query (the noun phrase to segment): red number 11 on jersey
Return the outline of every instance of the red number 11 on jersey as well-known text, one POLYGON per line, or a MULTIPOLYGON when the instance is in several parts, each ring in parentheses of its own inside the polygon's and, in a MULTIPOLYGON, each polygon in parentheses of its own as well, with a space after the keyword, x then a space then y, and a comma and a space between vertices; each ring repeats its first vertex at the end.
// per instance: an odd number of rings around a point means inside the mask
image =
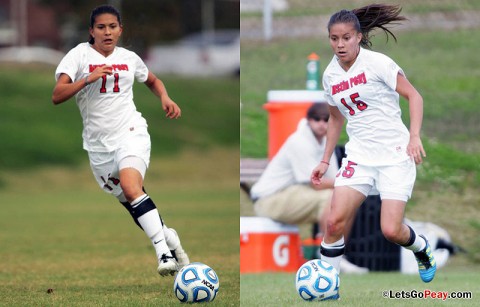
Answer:
MULTIPOLYGON (((120 91, 118 83, 119 81, 119 76, 118 72, 113 74, 114 78, 114 83, 113 92, 117 93, 120 91)), ((100 89, 100 93, 106 93, 107 91, 106 87, 107 75, 103 75, 102 78, 102 85, 100 89)))

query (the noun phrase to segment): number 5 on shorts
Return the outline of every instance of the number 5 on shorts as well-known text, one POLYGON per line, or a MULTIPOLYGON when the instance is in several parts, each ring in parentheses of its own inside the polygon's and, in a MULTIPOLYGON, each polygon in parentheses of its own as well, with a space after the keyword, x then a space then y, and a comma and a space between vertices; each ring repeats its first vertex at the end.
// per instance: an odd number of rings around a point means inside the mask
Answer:
POLYGON ((354 175, 355 171, 354 166, 358 165, 357 163, 350 161, 348 161, 348 163, 345 167, 343 173, 342 171, 342 176, 346 178, 350 178, 354 175))

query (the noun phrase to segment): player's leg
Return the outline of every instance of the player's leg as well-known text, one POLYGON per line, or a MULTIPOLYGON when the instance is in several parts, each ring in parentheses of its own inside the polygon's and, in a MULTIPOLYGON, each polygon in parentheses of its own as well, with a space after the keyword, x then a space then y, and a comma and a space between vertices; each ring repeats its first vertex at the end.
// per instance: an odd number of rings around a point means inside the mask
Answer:
POLYGON ((331 263, 340 273, 340 263, 345 251, 345 234, 350 231, 357 210, 371 191, 374 181, 374 177, 376 172, 373 168, 360 165, 350 160, 343 158, 341 167, 335 180, 335 186, 332 198, 330 212, 327 219, 327 230, 322 242, 320 251, 321 259, 331 263))
POLYGON ((189 263, 189 259, 182 247, 178 235, 175 230, 167 227, 159 213, 157 208, 151 199, 143 188, 143 180, 149 164, 150 152, 151 145, 150 141, 150 137, 146 128, 139 127, 135 127, 127 137, 123 141, 122 145, 116 152, 116 161, 121 174, 122 193, 125 199, 131 206, 129 211, 134 219, 150 238, 152 236, 148 234, 156 233, 159 238, 163 237, 163 243, 154 244, 159 240, 152 239, 156 252, 159 257, 159 272, 162 276, 165 273, 173 273, 168 270, 170 255, 178 262, 177 268, 189 263), (145 218, 139 216, 139 212, 138 207, 145 206, 152 209, 146 213, 145 218), (153 223, 154 227, 154 231, 146 229, 146 224, 153 223), (165 249, 165 244, 171 252, 169 254, 165 249), (166 261, 162 260, 163 253, 167 259, 166 261), (141 174, 140 178, 134 170, 136 170, 141 174))
POLYGON ((333 194, 331 208, 327 220, 327 229, 320 248, 321 259, 328 262, 340 272, 340 263, 345 251, 345 245, 344 236, 347 229, 352 223, 357 210, 366 198, 365 194, 354 188, 347 186, 335 186, 333 194))
MULTIPOLYGON (((355 264, 350 262, 344 254, 339 264, 340 271, 344 273, 351 274, 364 274, 369 272, 369 269, 365 267, 360 267, 355 264)), ((322 234, 326 233, 326 227, 331 206, 328 206, 323 210, 319 219, 320 225, 326 225, 323 227, 321 227, 322 234)), ((344 231, 344 241, 347 242, 354 222, 354 218, 353 218, 345 224, 344 231)), ((317 253, 320 254, 320 247, 317 253)))
POLYGON ((427 239, 423 236, 418 234, 409 226, 403 223, 406 204, 411 195, 416 175, 415 164, 409 160, 394 166, 383 167, 379 169, 378 188, 382 197, 381 220, 381 228, 383 233, 387 240, 394 242, 412 251, 417 259, 420 277, 425 282, 430 282, 434 277, 436 270, 436 263, 427 239))
MULTIPOLYGON (((167 229, 158 213, 154 204, 147 205, 151 200, 141 205, 137 203, 136 209, 131 205, 132 197, 134 202, 136 197, 146 193, 139 192, 138 185, 142 190, 143 179, 146 169, 146 165, 145 160, 148 161, 148 157, 143 159, 135 158, 129 162, 129 159, 123 161, 122 168, 130 168, 139 172, 132 172, 135 175, 124 177, 126 182, 125 187, 129 189, 130 201, 128 201, 123 191, 120 183, 119 164, 115 162, 118 153, 88 152, 91 167, 95 178, 100 187, 106 192, 113 195, 118 199, 131 215, 137 225, 143 230, 142 224, 139 219, 143 214, 141 214, 149 209, 155 209, 157 216, 155 224, 159 225, 163 229, 167 229), (138 174, 142 176, 139 179, 138 174)), ((188 258, 179 244, 178 235, 168 230, 163 232, 166 236, 165 241, 173 246, 180 249, 179 255, 184 254, 183 262, 188 261, 188 258), (171 239, 167 238, 170 233, 171 239)), ((152 233, 158 233, 150 227, 147 231, 150 233, 149 238, 152 233)), ((157 255, 160 253, 156 249, 157 255)), ((148 222, 143 221, 143 224, 148 222)), ((150 216, 151 214, 146 215, 150 216)))
POLYGON ((403 245, 408 242, 410 238, 410 234, 409 227, 403 223, 404 214, 406 203, 407 202, 399 200, 391 199, 382 199, 381 212, 381 228, 382 232, 386 239, 394 243, 398 244, 403 245))
POLYGON ((398 244, 413 252, 417 260, 421 279, 425 282, 430 282, 434 277, 436 269, 436 264, 428 240, 423 236, 418 234, 409 226, 403 223, 404 211, 406 204, 404 201, 396 200, 382 200, 381 219, 381 225, 382 231, 387 240, 398 244))
POLYGON ((135 216, 133 212, 133 209, 130 203, 127 201, 126 200, 122 191, 122 193, 119 198, 118 196, 119 201, 122 205, 129 213, 133 219, 136 225, 143 231, 143 229, 142 227, 135 216))
POLYGON ((131 206, 131 214, 150 239, 155 249, 159 264, 158 271, 160 275, 173 275, 178 269, 178 264, 167 245, 164 230, 164 225, 157 208, 152 199, 143 190, 143 179, 146 169, 144 161, 139 157, 129 156, 122 159, 119 163, 119 170, 120 184, 124 195, 126 199, 131 206))
MULTIPOLYGON (((167 226, 162 219, 163 225, 163 229, 167 246, 168 246, 173 257, 178 261, 179 269, 186 265, 190 263, 188 255, 184 250, 181 244, 180 239, 175 229, 166 227, 167 226)), ((132 206, 126 199, 122 192, 117 198, 118 198, 120 202, 130 214, 137 226, 143 231, 143 229, 135 215, 132 206)), ((144 188, 143 191, 147 194, 144 188)))

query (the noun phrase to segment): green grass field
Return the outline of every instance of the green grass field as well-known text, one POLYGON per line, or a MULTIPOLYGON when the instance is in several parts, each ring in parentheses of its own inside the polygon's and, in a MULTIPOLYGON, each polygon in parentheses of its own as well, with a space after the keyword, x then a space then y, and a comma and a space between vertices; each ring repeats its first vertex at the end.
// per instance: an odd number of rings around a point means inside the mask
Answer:
MULTIPOLYGON (((179 302, 173 292, 173 277, 161 278, 156 271, 157 263, 154 250, 149 239, 137 228, 124 208, 111 196, 103 192, 97 185, 89 168, 87 154, 82 150, 81 135, 81 118, 73 100, 54 107, 50 100, 54 84, 53 67, 11 64, 0 66, 0 91, 2 95, 2 111, 0 115, 0 196, 2 203, 0 222, 0 306, 178 306, 179 302)), ((239 150, 238 79, 182 79, 170 77, 164 79, 171 97, 182 107, 182 118, 175 121, 165 119, 160 103, 148 90, 146 86, 139 84, 134 89, 135 100, 138 108, 147 119, 152 140, 151 164, 146 176, 145 187, 159 209, 167 225, 176 229, 191 260, 207 263, 217 272, 220 280, 220 291, 211 306, 239 306, 239 246, 238 242, 239 216, 238 196, 239 150)))
POLYGON ((307 302, 300 298, 295 288, 295 273, 241 274, 241 306, 310 306, 314 305, 349 306, 434 306, 442 305, 449 306, 478 306, 480 291, 478 287, 479 280, 478 273, 464 269, 454 271, 450 270, 440 271, 432 282, 428 284, 423 283, 417 275, 404 275, 397 273, 370 273, 366 275, 349 275, 341 274, 340 279, 340 293, 341 297, 339 301, 317 302, 307 302), (423 299, 389 298, 394 292, 413 291, 420 292, 426 291, 437 292, 470 292, 472 299, 449 299, 445 300, 428 298, 423 299), (383 296, 383 291, 392 291, 388 298, 383 296))
MULTIPOLYGON (((0 305, 13 306, 170 306, 179 304, 172 291, 173 277, 161 278, 156 272, 156 259, 154 250, 145 234, 137 228, 124 208, 111 197, 97 187, 87 165, 83 164, 74 168, 56 167, 43 167, 35 171, 12 174, 7 181, 8 188, 1 190, 2 212, 0 223, 0 305), (47 289, 53 289, 53 293, 47 294, 47 289)), ((238 182, 233 175, 239 171, 227 157, 239 150, 215 149, 203 152, 201 159, 195 152, 185 153, 173 158, 169 157, 154 159, 146 186, 168 225, 177 229, 191 260, 209 264, 219 275, 220 291, 212 306, 235 306, 239 301, 238 227, 238 182), (200 162, 211 159, 223 173, 212 173, 209 165, 200 162)))

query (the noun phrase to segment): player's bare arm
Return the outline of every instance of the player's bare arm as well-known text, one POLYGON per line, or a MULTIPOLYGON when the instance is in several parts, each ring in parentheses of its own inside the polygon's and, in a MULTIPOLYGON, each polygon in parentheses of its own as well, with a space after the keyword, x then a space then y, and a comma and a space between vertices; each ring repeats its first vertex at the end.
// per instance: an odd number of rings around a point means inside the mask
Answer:
POLYGON ((407 149, 407 154, 418 164, 422 163, 423 161, 422 157, 427 157, 420 137, 420 133, 423 117, 423 98, 419 93, 403 75, 398 74, 397 79, 397 86, 396 91, 409 102, 410 124, 410 140, 407 149))
POLYGON ((72 97, 79 91, 85 87, 84 80, 80 80, 73 82, 67 74, 61 74, 58 79, 54 88, 52 96, 52 101, 54 105, 56 105, 64 102, 72 97))
MULTIPOLYGON (((321 178, 320 182, 317 184, 313 184, 313 181, 311 184, 312 188, 316 190, 320 190, 333 189, 335 180, 331 178, 321 178)), ((325 172, 327 171, 325 168, 325 172)))
POLYGON ((324 155, 322 160, 312 172, 311 177, 311 182, 313 186, 319 186, 321 183, 323 175, 326 173, 329 166, 329 162, 339 138, 340 134, 342 130, 345 119, 337 107, 329 106, 330 115, 328 123, 328 128, 327 133, 325 150, 324 155))
POLYGON ((156 96, 160 98, 162 105, 162 107, 166 114, 166 117, 173 119, 178 119, 181 115, 181 110, 177 104, 169 97, 167 91, 163 82, 159 79, 151 72, 149 72, 148 77, 145 83, 149 88, 156 96))
POLYGON ((97 67, 91 74, 86 77, 82 79, 72 82, 71 78, 66 74, 61 74, 57 81, 53 91, 52 100, 53 104, 57 105, 66 101, 75 95, 81 90, 89 84, 94 82, 103 76, 112 74, 112 66, 106 65, 101 67, 97 67))

